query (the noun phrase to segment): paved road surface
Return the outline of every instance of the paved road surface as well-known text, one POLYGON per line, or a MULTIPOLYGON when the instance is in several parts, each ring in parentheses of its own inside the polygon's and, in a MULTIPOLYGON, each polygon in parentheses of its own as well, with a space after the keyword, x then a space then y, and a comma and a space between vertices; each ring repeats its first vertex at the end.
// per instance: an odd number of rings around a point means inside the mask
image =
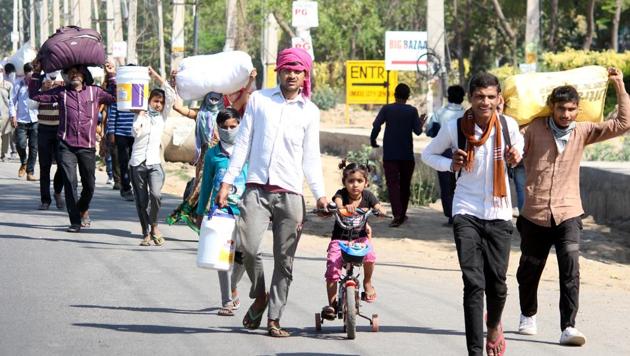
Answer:
MULTIPOLYGON (((420 261, 408 266, 394 264, 378 266, 374 282, 380 295, 377 303, 364 307, 364 311, 381 315, 381 332, 371 333, 367 322, 361 321, 357 340, 345 340, 340 322, 325 324, 322 333, 314 330, 313 313, 320 309, 325 300, 322 276, 325 262, 323 249, 300 249, 295 264, 295 276, 282 324, 296 335, 287 339, 273 339, 266 336, 265 330, 247 331, 240 326, 248 301, 233 319, 216 315, 219 298, 217 272, 195 268, 196 237, 184 226, 163 227, 169 242, 163 247, 140 247, 134 205, 123 200, 108 186, 98 183, 91 211, 94 226, 79 234, 64 232, 68 222, 66 211, 50 210, 42 213, 34 209, 39 205, 38 184, 15 178, 17 163, 0 163, 0 355, 68 355, 77 354, 112 355, 116 354, 155 355, 209 354, 216 355, 382 355, 463 355, 465 350, 460 273, 456 270, 439 270, 420 261)), ((555 284, 543 282, 539 323, 540 334, 534 337, 524 337, 514 333, 518 315, 515 280, 511 274, 509 296, 504 319, 509 355, 630 355, 629 324, 630 315, 627 295, 615 289, 595 290, 587 285, 582 288, 582 308, 578 317, 578 325, 590 339, 584 348, 569 348, 556 345, 559 336, 557 303, 558 289, 555 284)), ((165 197, 162 218, 176 206, 177 198, 165 197)), ((269 272, 272 266, 267 238, 265 266, 269 272)), ((250 282, 245 278, 240 291, 246 291, 250 282)), ((104 176, 99 173, 97 182, 104 182, 104 176)))

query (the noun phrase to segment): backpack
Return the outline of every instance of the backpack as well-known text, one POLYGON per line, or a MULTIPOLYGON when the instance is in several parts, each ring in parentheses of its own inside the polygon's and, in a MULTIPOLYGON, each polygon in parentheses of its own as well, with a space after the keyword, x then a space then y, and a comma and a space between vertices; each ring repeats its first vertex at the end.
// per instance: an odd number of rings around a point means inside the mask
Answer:
POLYGON ((47 73, 72 67, 76 65, 97 66, 102 66, 105 62, 106 56, 101 34, 92 29, 85 29, 74 26, 67 26, 60 28, 45 41, 38 53, 37 58, 40 62, 43 70, 47 73))
MULTIPOLYGON (((466 151, 466 147, 467 141, 465 135, 464 135, 461 127, 463 118, 457 118, 457 134, 458 148, 462 150, 466 151)), ((501 128, 502 130, 503 138, 507 146, 510 147, 512 146, 506 119, 503 115, 499 115, 501 128)), ((513 168, 508 165, 507 161, 505 161, 508 175, 511 179, 513 176, 513 168)), ((457 178, 461 177, 461 170, 457 173, 457 178)))

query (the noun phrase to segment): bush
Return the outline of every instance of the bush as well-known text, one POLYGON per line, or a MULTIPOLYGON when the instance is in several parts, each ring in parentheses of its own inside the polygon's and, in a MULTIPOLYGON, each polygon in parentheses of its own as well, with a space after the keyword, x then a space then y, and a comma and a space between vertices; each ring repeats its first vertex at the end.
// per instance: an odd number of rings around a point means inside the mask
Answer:
POLYGON ((311 99, 317 106, 321 110, 328 110, 333 108, 336 106, 339 95, 337 91, 330 87, 326 86, 318 86, 314 91, 311 99))
POLYGON ((584 159, 588 161, 630 161, 630 137, 622 137, 622 143, 621 147, 617 147, 610 142, 603 142, 587 146, 584 152, 584 159))

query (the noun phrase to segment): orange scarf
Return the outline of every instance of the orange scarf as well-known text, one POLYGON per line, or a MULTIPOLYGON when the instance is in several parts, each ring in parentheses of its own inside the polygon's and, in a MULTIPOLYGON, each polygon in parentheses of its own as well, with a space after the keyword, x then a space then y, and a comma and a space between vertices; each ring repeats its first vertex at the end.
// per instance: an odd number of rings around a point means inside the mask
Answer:
POLYGON ((475 122, 472 110, 468 109, 464 114, 461 125, 462 131, 467 140, 466 150, 467 158, 464 168, 468 172, 472 171, 474 160, 475 148, 485 144, 493 128, 495 131, 495 142, 493 150, 493 195, 496 200, 507 203, 507 189, 505 181, 505 164, 502 152, 502 131, 500 122, 495 110, 479 140, 475 140, 475 122))

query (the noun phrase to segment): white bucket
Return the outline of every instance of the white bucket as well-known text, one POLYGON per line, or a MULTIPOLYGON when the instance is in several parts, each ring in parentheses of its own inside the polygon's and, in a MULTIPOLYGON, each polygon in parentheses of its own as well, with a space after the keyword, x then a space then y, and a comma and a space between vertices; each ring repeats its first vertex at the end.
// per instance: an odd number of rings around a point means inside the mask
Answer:
POLYGON ((197 256, 197 266, 203 268, 208 268, 223 271, 228 271, 233 263, 235 251, 235 241, 233 237, 236 221, 233 214, 224 212, 219 209, 215 209, 211 214, 211 218, 209 220, 208 215, 204 216, 200 231, 200 235, 197 256))
POLYGON ((147 110, 148 106, 149 86, 150 78, 148 74, 148 68, 139 66, 124 66, 119 68, 116 75, 117 87, 117 108, 122 111, 141 110, 147 110))

